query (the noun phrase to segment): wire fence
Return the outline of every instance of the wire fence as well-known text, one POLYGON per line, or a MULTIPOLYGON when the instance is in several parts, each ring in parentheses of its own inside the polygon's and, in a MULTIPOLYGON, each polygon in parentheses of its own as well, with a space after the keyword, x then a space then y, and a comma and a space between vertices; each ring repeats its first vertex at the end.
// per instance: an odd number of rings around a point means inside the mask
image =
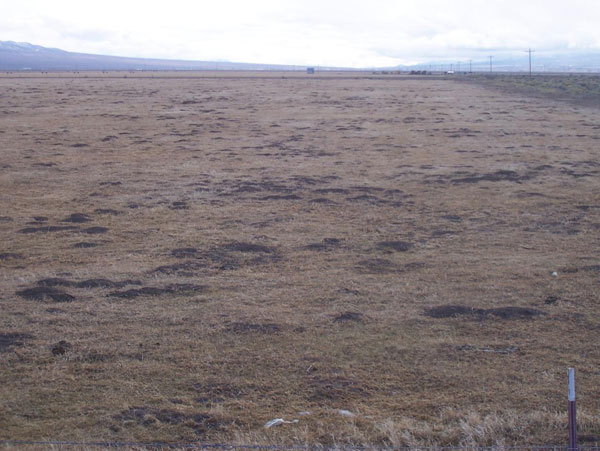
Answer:
MULTIPOLYGON (((155 442, 127 442, 93 441, 86 442, 72 441, 45 441, 23 440, 0 440, 0 444, 7 447, 40 446, 45 447, 72 448, 76 447, 110 449, 128 448, 147 449, 191 449, 244 450, 307 450, 324 451, 328 450, 335 451, 355 450, 362 451, 394 450, 401 451, 505 451, 512 450, 535 451, 549 451, 574 450, 567 445, 533 445, 511 446, 408 446, 396 447, 357 445, 312 446, 292 445, 288 446, 282 445, 262 445, 218 443, 177 443, 155 442)), ((600 442, 592 445, 578 445, 576 451, 600 451, 600 442)))

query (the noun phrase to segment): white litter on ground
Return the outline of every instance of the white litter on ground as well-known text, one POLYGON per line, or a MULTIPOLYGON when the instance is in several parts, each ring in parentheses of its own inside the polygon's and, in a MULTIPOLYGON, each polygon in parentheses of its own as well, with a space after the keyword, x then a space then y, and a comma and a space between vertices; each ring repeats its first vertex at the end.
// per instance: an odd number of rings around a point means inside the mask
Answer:
POLYGON ((276 418, 265 423, 264 427, 268 429, 274 426, 278 426, 284 424, 292 424, 297 423, 300 421, 296 419, 289 421, 287 421, 281 418, 276 418))

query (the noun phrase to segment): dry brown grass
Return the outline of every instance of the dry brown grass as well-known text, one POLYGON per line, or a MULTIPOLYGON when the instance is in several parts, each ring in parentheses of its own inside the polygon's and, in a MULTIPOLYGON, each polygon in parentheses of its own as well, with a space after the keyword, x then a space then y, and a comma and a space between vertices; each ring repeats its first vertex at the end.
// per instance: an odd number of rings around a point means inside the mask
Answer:
POLYGON ((442 79, 374 79, 354 77, 106 78, 0 78, 0 275, 1 279, 0 326, 0 438, 41 440, 206 441, 271 444, 417 446, 565 443, 565 369, 577 367, 582 441, 600 436, 599 309, 600 193, 598 151, 600 128, 597 111, 534 99, 520 98, 442 79), (428 316, 429 309, 453 305, 479 309, 452 317, 428 316), (300 421, 265 430, 264 422, 278 417, 300 421), (88 215, 89 223, 65 222, 74 212, 88 215), (104 233, 89 233, 92 227, 105 227, 104 233), (339 409, 351 410, 353 417, 340 415, 339 409), (31 299, 45 290, 50 297, 31 299))

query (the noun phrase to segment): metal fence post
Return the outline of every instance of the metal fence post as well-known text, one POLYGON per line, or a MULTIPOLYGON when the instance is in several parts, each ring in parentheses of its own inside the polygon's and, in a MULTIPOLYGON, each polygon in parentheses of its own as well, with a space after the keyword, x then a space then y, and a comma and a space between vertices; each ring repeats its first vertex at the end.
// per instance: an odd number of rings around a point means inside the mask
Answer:
POLYGON ((569 428, 569 451, 577 451, 577 433, 576 410, 575 383, 575 370, 572 368, 568 368, 568 390, 569 408, 568 412, 569 428))

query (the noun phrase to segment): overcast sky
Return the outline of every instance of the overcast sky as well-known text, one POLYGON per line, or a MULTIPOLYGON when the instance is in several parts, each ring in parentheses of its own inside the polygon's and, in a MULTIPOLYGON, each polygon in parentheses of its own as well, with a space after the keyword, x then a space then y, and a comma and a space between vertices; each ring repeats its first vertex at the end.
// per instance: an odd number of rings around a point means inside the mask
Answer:
POLYGON ((78 0, 3 0, 0 14, 0 40, 25 42, 79 52, 126 56, 200 60, 222 60, 242 62, 321 65, 355 67, 389 66, 439 60, 455 61, 484 59, 488 54, 519 53, 530 47, 539 51, 600 51, 600 0, 294 0, 168 0, 106 0, 90 2, 78 0))

